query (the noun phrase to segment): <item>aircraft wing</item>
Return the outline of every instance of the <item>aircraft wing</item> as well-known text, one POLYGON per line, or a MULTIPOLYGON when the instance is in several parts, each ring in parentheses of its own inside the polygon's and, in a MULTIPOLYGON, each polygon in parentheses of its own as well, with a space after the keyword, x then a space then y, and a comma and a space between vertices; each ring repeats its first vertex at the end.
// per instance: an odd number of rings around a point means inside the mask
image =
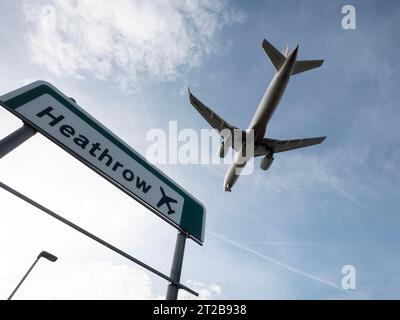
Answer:
POLYGON ((241 130, 231 125, 222 118, 208 107, 205 105, 190 92, 190 89, 189 91, 189 96, 191 104, 192 104, 195 108, 211 126, 213 128, 218 131, 219 134, 222 130, 227 129, 233 132, 234 129, 241 130))
POLYGON ((255 156, 261 156, 266 154, 271 151, 274 153, 277 153, 296 149, 310 146, 322 143, 327 137, 317 137, 315 138, 296 139, 292 140, 279 140, 264 138, 255 149, 255 156))

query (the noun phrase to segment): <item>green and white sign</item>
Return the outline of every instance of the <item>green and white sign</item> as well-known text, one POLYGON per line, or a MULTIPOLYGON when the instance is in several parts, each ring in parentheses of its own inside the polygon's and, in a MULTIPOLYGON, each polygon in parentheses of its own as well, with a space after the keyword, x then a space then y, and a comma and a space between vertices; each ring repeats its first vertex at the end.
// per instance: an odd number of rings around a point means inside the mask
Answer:
POLYGON ((186 232, 192 239, 201 244, 204 240, 205 218, 205 209, 202 204, 164 174, 148 162, 139 154, 81 108, 73 101, 47 82, 38 81, 0 97, 1 105, 95 171, 179 230, 186 232))

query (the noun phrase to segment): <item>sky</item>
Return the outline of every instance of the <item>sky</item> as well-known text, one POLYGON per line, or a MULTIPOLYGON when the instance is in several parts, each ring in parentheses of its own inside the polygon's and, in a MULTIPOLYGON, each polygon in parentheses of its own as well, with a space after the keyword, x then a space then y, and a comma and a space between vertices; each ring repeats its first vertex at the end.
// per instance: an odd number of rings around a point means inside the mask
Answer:
MULTIPOLYGON (((240 178, 230 194, 222 189, 227 164, 165 164, 158 167, 203 203, 208 211, 204 246, 187 240, 182 276, 182 282, 200 293, 200 299, 399 299, 400 187, 399 83, 400 64, 398 59, 400 7, 398 1, 274 1, 183 1, 119 1, 91 0, 70 1, 52 0, 18 1, 5 0, 0 2, 0 10, 4 13, 0 25, 0 95, 4 94, 37 80, 47 80, 67 95, 75 98, 80 106, 144 156, 151 143, 145 139, 149 130, 156 128, 168 131, 169 121, 177 121, 178 129, 209 129, 208 124, 188 102, 186 87, 228 122, 245 130, 275 71, 261 47, 264 37, 280 50, 300 44, 298 59, 325 59, 322 68, 293 76, 267 130, 267 136, 277 140, 328 135, 322 145, 275 155, 275 161, 266 173, 259 168, 260 159, 256 159, 254 173, 240 178), (356 30, 342 29, 342 7, 349 4, 356 9, 356 30), (348 290, 342 287, 342 268, 347 265, 355 266, 356 289, 348 290)), ((164 299, 166 282, 0 189, 1 214, 0 235, 0 299, 6 299, 39 253, 44 249, 60 257, 54 264, 41 259, 13 299, 164 299)), ((166 274, 170 271, 176 235, 176 230, 44 137, 38 134, 0 160, 0 180, 68 219, 166 274)), ((2 108, 0 114, 0 137, 4 137, 21 126, 21 121, 2 108)), ((189 293, 180 292, 180 299, 193 299, 189 293)))

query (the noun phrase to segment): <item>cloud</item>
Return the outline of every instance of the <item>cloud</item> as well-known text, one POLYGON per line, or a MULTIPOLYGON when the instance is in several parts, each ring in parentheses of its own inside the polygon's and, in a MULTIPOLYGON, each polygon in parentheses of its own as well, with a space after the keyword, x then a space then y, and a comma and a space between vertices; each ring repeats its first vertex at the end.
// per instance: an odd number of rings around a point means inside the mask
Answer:
POLYGON ((182 290, 180 290, 179 295, 179 299, 188 300, 194 300, 198 299, 203 300, 208 300, 212 299, 217 298, 217 296, 221 294, 222 290, 222 289, 219 285, 215 284, 208 284, 201 282, 193 280, 189 280, 185 282, 190 288, 199 293, 199 297, 196 297, 186 291, 182 290))
POLYGON ((244 13, 224 0, 205 1, 187 0, 164 1, 160 0, 150 1, 139 0, 135 1, 121 0, 111 2, 104 0, 84 0, 78 1, 44 0, 39 1, 27 0, 24 4, 24 15, 27 25, 27 38, 32 54, 33 61, 57 75, 65 74, 75 76, 82 79, 87 74, 92 74, 99 79, 116 81, 123 89, 128 90, 143 76, 154 81, 176 80, 183 70, 188 70, 198 67, 216 48, 215 42, 217 33, 225 26, 244 21, 244 13))
MULTIPOLYGON (((61 299, 66 300, 72 299, 85 300, 92 299, 96 300, 105 299, 154 299, 158 298, 152 293, 151 280, 144 271, 129 267, 125 265, 119 265, 106 262, 100 262, 69 264, 63 264, 61 260, 53 264, 46 261, 39 261, 37 266, 20 288, 15 295, 13 299, 57 300, 61 299)), ((22 275, 9 274, 1 276, 4 287, 15 287, 22 275)), ((3 298, 10 293, 5 291, 1 293, 3 298)))

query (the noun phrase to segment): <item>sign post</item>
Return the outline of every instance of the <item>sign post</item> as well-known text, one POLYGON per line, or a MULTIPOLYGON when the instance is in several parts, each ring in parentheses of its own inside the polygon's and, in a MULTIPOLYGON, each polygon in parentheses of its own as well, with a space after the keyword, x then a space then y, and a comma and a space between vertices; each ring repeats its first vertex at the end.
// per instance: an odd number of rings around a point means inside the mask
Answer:
MULTIPOLYGON (((194 292, 182 285, 180 281, 186 238, 190 238, 202 246, 204 239, 206 213, 204 206, 195 198, 151 164, 138 153, 80 107, 73 99, 69 98, 49 83, 42 81, 37 81, 0 97, 0 105, 12 113, 24 122, 24 126, 0 141, 0 158, 4 156, 38 132, 42 134, 56 144, 168 223, 178 229, 178 233, 171 272, 171 276, 167 277, 156 270, 131 257, 130 259, 166 279, 170 280, 167 292, 167 300, 173 300, 177 299, 179 287, 194 292)), ((81 228, 59 217, 61 221, 68 224, 105 245, 105 242, 90 234, 81 228)), ((40 208, 49 213, 45 207, 40 208)))
MULTIPOLYGON (((176 243, 175 248, 173 260, 170 274, 170 278, 174 280, 178 284, 180 281, 181 274, 183 262, 185 246, 186 242, 186 235, 180 231, 179 231, 177 235, 176 243)), ((166 300, 177 300, 179 287, 171 282, 168 286, 167 291, 166 300)))

